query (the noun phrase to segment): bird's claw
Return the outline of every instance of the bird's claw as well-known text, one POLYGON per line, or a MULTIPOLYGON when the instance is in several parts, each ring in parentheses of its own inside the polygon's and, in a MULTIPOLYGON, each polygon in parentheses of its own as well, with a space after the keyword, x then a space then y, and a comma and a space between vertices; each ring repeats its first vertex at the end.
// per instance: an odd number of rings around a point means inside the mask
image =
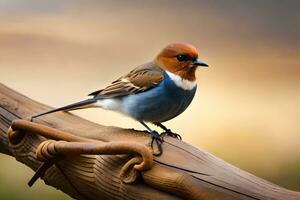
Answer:
POLYGON ((178 134, 173 132, 169 129, 168 128, 165 132, 161 133, 161 136, 165 136, 166 135, 170 136, 179 140, 182 140, 182 137, 178 134))
POLYGON ((153 131, 150 132, 151 136, 151 140, 150 140, 148 145, 153 149, 153 145, 155 141, 158 151, 157 153, 153 153, 153 155, 158 156, 162 155, 163 152, 162 147, 163 140, 161 136, 157 133, 159 132, 153 131))

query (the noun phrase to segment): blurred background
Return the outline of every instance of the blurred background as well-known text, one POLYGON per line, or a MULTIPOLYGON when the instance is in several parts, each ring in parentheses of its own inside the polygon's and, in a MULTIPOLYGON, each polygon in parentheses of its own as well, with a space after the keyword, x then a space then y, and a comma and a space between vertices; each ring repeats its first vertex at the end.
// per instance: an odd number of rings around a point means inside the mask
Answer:
MULTIPOLYGON (((223 1, 197 0, 177 1, 173 0, 147 1, 53 0, 0 0, 0 82, 34 99, 54 107, 58 107, 84 99, 87 94, 104 86, 136 66, 152 60, 160 50, 170 42, 184 42, 191 43, 199 49, 201 59, 211 66, 206 69, 199 69, 197 73, 198 90, 193 102, 186 112, 165 124, 182 135, 184 140, 221 158, 232 164, 286 188, 300 191, 300 11, 300 0, 263 0, 231 0, 223 1)), ((27 188, 27 182, 33 174, 31 170, 7 156, 0 154, 0 199, 25 199, 38 200, 42 194, 44 200, 57 199, 71 199, 61 192, 45 185, 40 181, 31 188, 27 188)), ((78 115, 101 124, 144 129, 140 125, 131 119, 112 112, 95 109, 73 112, 78 115)))

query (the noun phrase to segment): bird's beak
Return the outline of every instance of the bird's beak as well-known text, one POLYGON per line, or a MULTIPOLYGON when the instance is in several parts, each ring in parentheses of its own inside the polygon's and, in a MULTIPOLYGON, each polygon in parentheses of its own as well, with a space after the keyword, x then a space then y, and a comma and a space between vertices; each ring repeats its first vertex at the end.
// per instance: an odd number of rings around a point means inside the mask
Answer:
POLYGON ((192 61, 191 65, 192 63, 192 66, 197 66, 208 67, 208 65, 199 59, 195 59, 197 60, 192 61))

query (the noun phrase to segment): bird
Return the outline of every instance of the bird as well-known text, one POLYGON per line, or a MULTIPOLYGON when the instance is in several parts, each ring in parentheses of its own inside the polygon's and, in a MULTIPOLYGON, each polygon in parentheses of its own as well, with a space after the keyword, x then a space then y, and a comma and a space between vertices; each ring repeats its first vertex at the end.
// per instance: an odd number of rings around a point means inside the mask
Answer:
POLYGON ((148 144, 153 148, 154 141, 158 149, 158 153, 152 153, 158 156, 162 154, 162 150, 163 136, 168 135, 181 140, 181 136, 173 132, 161 123, 163 123, 174 118, 186 110, 192 101, 195 95, 197 87, 195 72, 198 67, 208 67, 208 65, 199 59, 199 54, 197 50, 193 45, 186 43, 171 43, 161 50, 153 60, 139 66, 112 82, 102 89, 96 91, 89 94, 91 98, 75 103, 41 113, 31 117, 31 120, 44 115, 60 111, 68 111, 88 108, 99 107, 104 109, 116 111, 132 118, 141 123, 147 130, 150 133, 151 139, 148 144), (161 128, 164 132, 160 134, 156 131, 150 128, 146 123, 151 123, 161 128))

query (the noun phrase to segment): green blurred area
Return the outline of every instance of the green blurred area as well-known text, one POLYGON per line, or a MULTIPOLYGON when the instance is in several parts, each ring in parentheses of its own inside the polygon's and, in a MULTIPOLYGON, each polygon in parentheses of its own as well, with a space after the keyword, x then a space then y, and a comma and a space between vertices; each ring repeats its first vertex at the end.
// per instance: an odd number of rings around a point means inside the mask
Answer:
MULTIPOLYGON (((186 142, 209 152, 242 169, 289 189, 300 191, 300 56, 300 38, 299 13, 300 1, 283 1, 270 0, 260 1, 236 0, 218 1, 203 0, 173 1, 140 1, 136 0, 114 1, 53 0, 49 1, 29 0, 0 0, 0 82, 36 100, 55 107, 82 100, 86 94, 99 89, 138 65, 152 60, 161 48, 171 42, 187 42, 196 46, 200 53, 200 58, 211 66, 207 69, 197 71, 198 90, 195 98, 186 112, 165 124, 182 135, 186 142)), ((64 194, 46 185, 40 179, 31 189, 26 184, 33 174, 29 168, 4 155, 0 155, 0 199, 46 199, 71 199, 64 194)), ((143 129, 133 120, 109 111, 92 109, 73 112, 76 114, 101 124, 143 129)))
POLYGON ((42 199, 47 200, 51 200, 55 199, 59 200, 68 199, 72 199, 62 192, 51 187, 47 186, 39 179, 31 188, 27 186, 27 183, 33 175, 33 171, 29 168, 21 163, 17 162, 14 158, 4 155, 0 155, 1 162, 0 171, 0 200, 23 200, 27 199, 34 200, 38 200, 42 199))

